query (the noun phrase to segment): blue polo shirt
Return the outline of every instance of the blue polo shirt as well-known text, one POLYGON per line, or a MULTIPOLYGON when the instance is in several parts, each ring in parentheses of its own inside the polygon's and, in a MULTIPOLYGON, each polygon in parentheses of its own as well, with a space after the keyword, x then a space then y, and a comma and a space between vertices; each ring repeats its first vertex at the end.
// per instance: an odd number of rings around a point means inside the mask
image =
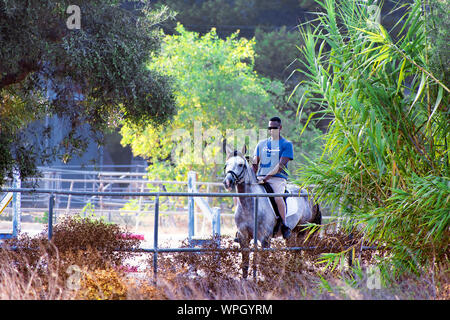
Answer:
MULTIPOLYGON (((257 176, 266 176, 279 162, 282 157, 286 157, 293 161, 293 143, 280 136, 280 140, 273 140, 270 138, 260 141, 256 147, 254 154, 260 158, 259 169, 258 167, 257 176)), ((284 169, 278 173, 273 176, 279 177, 287 179, 287 174, 284 169)), ((287 169, 287 163, 286 166, 287 169)))

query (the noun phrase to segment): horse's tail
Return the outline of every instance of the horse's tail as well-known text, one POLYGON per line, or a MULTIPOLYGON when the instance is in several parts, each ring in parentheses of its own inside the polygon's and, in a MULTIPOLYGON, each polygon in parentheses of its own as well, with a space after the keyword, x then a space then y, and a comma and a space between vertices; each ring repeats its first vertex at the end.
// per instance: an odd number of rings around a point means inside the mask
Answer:
POLYGON ((313 207, 313 215, 314 217, 312 223, 319 225, 321 225, 322 221, 322 215, 319 206, 320 205, 316 203, 313 207))
MULTIPOLYGON (((317 203, 313 205, 312 210, 312 219, 310 222, 310 223, 318 225, 321 225, 322 221, 322 215, 318 204, 317 203)), ((307 234, 308 230, 309 229, 298 227, 299 226, 295 227, 299 229, 296 230, 297 234, 297 237, 303 237, 307 234)), ((311 233, 314 234, 320 229, 317 228, 311 233)))

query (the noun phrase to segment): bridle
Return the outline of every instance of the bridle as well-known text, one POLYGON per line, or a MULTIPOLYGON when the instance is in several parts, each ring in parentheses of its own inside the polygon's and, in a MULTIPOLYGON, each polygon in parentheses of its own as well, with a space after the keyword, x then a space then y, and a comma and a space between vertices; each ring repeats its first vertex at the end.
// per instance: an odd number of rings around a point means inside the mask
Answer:
MULTIPOLYGON (((239 174, 236 174, 233 170, 229 170, 225 172, 225 176, 230 173, 234 180, 234 183, 239 184, 243 183, 246 169, 246 165, 244 165, 243 164, 242 169, 239 174)), ((233 155, 234 157, 239 155, 237 153, 236 151, 235 151, 233 155)), ((224 172, 226 170, 227 164, 226 164, 224 168, 224 172)), ((246 159, 244 158, 243 158, 244 160, 246 159)))
POLYGON ((236 184, 241 184, 243 181, 245 173, 245 166, 243 166, 241 172, 237 175, 234 171, 230 170, 225 173, 227 175, 228 173, 232 175, 233 179, 234 179, 236 184))

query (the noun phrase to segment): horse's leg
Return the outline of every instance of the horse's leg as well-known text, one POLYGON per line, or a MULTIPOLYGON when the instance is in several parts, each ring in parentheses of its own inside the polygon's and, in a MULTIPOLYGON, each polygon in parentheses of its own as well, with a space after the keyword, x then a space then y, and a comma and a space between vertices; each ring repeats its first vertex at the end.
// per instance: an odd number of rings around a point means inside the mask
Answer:
POLYGON ((248 252, 249 246, 249 241, 248 237, 245 237, 242 233, 238 232, 238 237, 241 250, 242 260, 241 268, 243 274, 243 278, 246 279, 248 275, 249 263, 249 250, 248 252))
MULTIPOLYGON (((244 250, 243 252, 242 250, 242 262, 241 269, 242 267, 243 278, 246 279, 248 275, 249 265, 249 252, 248 250, 244 250)), ((249 246, 247 245, 241 245, 241 248, 244 249, 249 249, 249 246)))
MULTIPOLYGON (((254 274, 256 274, 257 270, 257 268, 260 258, 257 251, 254 251, 253 254, 253 266, 254 274)), ((270 237, 265 237, 259 241, 261 241, 262 248, 269 248, 270 246, 270 237)))
POLYGON ((261 244, 262 242, 262 247, 265 248, 270 248, 270 242, 271 238, 270 237, 266 237, 262 240, 261 244))

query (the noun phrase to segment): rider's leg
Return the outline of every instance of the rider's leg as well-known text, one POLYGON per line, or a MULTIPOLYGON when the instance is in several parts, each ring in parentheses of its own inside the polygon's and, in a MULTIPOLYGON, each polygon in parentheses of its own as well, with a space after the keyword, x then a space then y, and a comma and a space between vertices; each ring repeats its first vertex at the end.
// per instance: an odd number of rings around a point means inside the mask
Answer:
POLYGON ((282 221, 282 223, 281 230, 284 238, 287 239, 290 237, 291 233, 291 231, 289 227, 287 226, 286 221, 286 205, 283 198, 279 197, 275 197, 275 200, 278 206, 278 208, 282 221))
POLYGON ((275 201, 277 205, 279 213, 280 213, 281 218, 284 224, 286 221, 285 222, 286 210, 286 206, 283 198, 281 197, 275 197, 275 201))
MULTIPOLYGON (((286 184, 286 180, 280 177, 270 177, 267 181, 271 186, 272 188, 274 193, 278 194, 282 194, 285 192, 286 184)), ((275 197, 275 201, 277 205, 278 209, 279 212, 283 222, 285 223, 286 207, 285 202, 283 197, 275 197)))
MULTIPOLYGON (((282 221, 282 229, 283 237, 288 238, 289 238, 290 234, 290 229, 287 227, 286 222, 286 205, 283 197, 275 197, 275 201, 277 205, 282 221)), ((281 194, 285 192, 286 182, 286 180, 282 178, 278 177, 272 177, 268 179, 268 183, 271 185, 274 192, 275 193, 281 194)))

